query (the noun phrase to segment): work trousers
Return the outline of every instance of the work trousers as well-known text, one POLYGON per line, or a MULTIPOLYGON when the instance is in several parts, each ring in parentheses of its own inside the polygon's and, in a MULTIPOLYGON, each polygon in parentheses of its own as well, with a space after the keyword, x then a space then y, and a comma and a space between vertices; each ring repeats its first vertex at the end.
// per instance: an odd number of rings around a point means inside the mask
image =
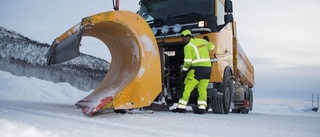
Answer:
POLYGON ((184 109, 185 108, 186 108, 191 93, 196 86, 198 86, 198 92, 199 96, 198 101, 198 107, 201 109, 205 109, 207 105, 206 100, 207 102, 207 89, 210 77, 210 71, 208 74, 207 72, 195 71, 195 69, 191 69, 187 74, 186 79, 185 77, 184 83, 185 85, 183 94, 178 103, 178 108, 184 109))

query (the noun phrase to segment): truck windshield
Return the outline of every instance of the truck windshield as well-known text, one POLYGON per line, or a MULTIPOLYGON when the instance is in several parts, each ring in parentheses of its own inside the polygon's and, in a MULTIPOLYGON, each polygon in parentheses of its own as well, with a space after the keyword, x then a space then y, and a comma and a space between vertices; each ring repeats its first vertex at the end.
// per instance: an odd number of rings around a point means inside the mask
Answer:
POLYGON ((177 18, 185 16, 195 15, 202 16, 207 16, 214 15, 214 7, 213 9, 214 3, 213 5, 214 0, 141 0, 140 3, 140 7, 139 14, 149 23, 156 19, 158 20, 167 21, 171 19, 177 18))

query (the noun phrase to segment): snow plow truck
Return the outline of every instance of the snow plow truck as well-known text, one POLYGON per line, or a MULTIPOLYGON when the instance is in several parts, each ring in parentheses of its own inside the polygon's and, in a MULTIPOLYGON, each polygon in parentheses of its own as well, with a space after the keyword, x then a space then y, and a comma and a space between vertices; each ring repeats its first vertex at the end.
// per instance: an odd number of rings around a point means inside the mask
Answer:
MULTIPOLYGON (((102 41, 109 49, 111 56, 111 65, 105 77, 98 87, 84 99, 78 101, 75 105, 80 108, 85 115, 91 116, 101 112, 113 111, 119 113, 125 113, 135 109, 144 110, 170 110, 170 107, 176 103, 182 95, 184 87, 181 71, 184 58, 183 49, 185 45, 182 41, 180 32, 188 28, 196 38, 202 38, 214 43, 215 49, 209 53, 212 65, 212 71, 209 84, 207 90, 207 111, 219 114, 227 114, 230 112, 247 114, 252 109, 253 99, 253 94, 252 89, 254 85, 254 68, 239 44, 237 37, 236 24, 233 17, 233 10, 232 1, 228 0, 139 0, 140 9, 136 13, 119 9, 119 1, 113 2, 116 11, 103 12, 94 15, 82 18, 81 22, 72 27, 54 40, 47 54, 47 63, 48 65, 61 63, 74 58, 80 55, 79 49, 81 38, 87 36, 94 37, 102 41)), ((191 94, 188 104, 191 108, 196 108, 198 95, 196 88, 191 94)))

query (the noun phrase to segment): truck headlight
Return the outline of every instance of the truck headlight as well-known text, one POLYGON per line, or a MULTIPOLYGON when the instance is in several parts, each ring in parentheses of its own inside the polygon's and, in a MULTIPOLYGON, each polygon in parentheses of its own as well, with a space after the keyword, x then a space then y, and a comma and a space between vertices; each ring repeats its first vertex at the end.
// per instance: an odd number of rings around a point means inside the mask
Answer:
POLYGON ((152 27, 152 31, 154 35, 156 35, 158 31, 159 30, 155 27, 152 27))
POLYGON ((179 24, 175 24, 173 27, 173 31, 176 33, 180 32, 182 28, 183 27, 179 24))
POLYGON ((169 30, 169 27, 167 25, 163 25, 165 26, 162 26, 161 31, 162 34, 166 34, 169 30))
POLYGON ((206 23, 204 22, 206 21, 199 21, 198 23, 198 27, 204 27, 206 23))

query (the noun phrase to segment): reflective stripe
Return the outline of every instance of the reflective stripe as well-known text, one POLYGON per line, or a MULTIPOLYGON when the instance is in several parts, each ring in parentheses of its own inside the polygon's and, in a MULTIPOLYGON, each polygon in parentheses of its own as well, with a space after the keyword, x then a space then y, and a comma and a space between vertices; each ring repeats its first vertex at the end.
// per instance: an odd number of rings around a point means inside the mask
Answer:
POLYGON ((209 50, 213 50, 214 48, 214 46, 211 46, 213 47, 209 50))
POLYGON ((191 46, 194 48, 194 49, 197 59, 193 60, 193 62, 191 59, 191 61, 188 59, 184 59, 185 62, 189 62, 190 61, 191 62, 192 61, 192 65, 194 63, 205 62, 210 61, 210 58, 200 58, 200 56, 199 52, 197 48, 194 44, 190 43, 187 44, 191 46))
POLYGON ((214 58, 209 61, 213 62, 217 62, 219 60, 216 58, 214 58))
POLYGON ((197 107, 200 109, 206 109, 206 107, 202 105, 197 107))
POLYGON ((199 101, 197 102, 198 104, 198 108, 201 109, 206 109, 207 103, 206 101, 199 101))
POLYGON ((180 104, 176 107, 182 109, 186 109, 186 105, 182 105, 180 104))
POLYGON ((187 105, 188 102, 181 99, 180 99, 178 103, 180 104, 187 105))
POLYGON ((200 59, 200 55, 198 50, 196 46, 194 44, 190 43, 187 44, 191 46, 194 48, 195 53, 197 57, 197 59, 200 59))
POLYGON ((184 100, 180 99, 178 103, 177 109, 178 108, 185 109, 188 102, 184 100))
POLYGON ((198 105, 207 105, 207 102, 205 101, 198 101, 198 105))
POLYGON ((206 62, 211 60, 209 59, 211 58, 208 58, 204 59, 197 59, 192 61, 192 63, 206 62))
POLYGON ((184 59, 184 62, 192 62, 192 59, 184 59))
POLYGON ((212 46, 210 50, 213 50, 215 47, 216 46, 212 43, 211 42, 212 46))
POLYGON ((183 71, 187 71, 189 69, 184 67, 182 69, 183 71))

